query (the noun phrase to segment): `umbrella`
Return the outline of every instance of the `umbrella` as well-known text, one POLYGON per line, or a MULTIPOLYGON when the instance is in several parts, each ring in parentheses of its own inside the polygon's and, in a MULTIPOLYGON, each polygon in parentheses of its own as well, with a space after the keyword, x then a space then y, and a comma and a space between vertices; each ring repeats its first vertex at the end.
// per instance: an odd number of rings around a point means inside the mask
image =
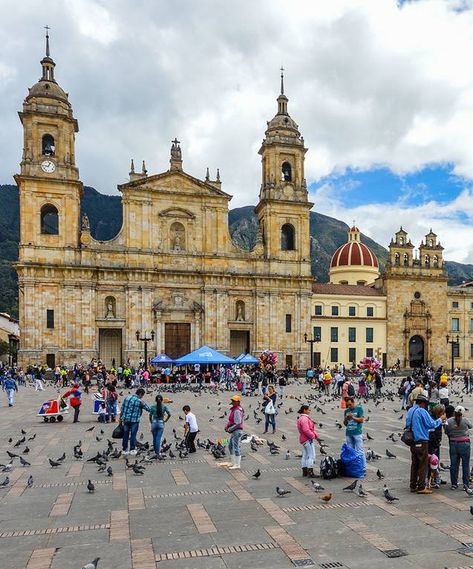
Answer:
POLYGON ((259 359, 255 357, 248 353, 246 354, 242 354, 236 358, 237 362, 240 364, 257 364, 259 363, 259 359))
POLYGON ((172 363, 174 361, 170 357, 165 354, 157 354, 155 357, 150 360, 152 364, 157 365, 161 364, 163 365, 172 363))
POLYGON ((197 364, 233 364, 237 362, 233 359, 207 346, 202 346, 202 347, 190 353, 175 360, 175 365, 197 364))

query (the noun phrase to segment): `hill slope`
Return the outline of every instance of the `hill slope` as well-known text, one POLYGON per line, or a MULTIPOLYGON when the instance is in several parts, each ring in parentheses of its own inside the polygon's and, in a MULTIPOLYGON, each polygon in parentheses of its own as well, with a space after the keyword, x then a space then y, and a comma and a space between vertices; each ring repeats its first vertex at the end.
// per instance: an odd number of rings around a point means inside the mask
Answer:
MULTIPOLYGON (((16 273, 10 264, 18 258, 19 226, 19 205, 18 190, 15 185, 0 185, 0 312, 7 312, 14 316, 18 316, 18 294, 16 273)), ((327 281, 330 261, 333 254, 338 247, 346 242, 348 225, 337 219, 315 212, 311 212, 310 222, 312 273, 321 282, 327 281)), ((88 215, 93 236, 100 240, 108 240, 118 233, 122 224, 121 197, 102 194, 93 188, 85 186, 81 207, 82 212, 88 215)), ((229 210, 229 227, 233 240, 242 248, 250 250, 256 241, 257 221, 253 206, 245 206, 229 210)), ((454 262, 446 262, 450 284, 458 284, 464 281, 473 280, 473 266, 454 262)), ((367 236, 363 236, 363 240, 377 256, 383 268, 389 254, 386 249, 367 236)))

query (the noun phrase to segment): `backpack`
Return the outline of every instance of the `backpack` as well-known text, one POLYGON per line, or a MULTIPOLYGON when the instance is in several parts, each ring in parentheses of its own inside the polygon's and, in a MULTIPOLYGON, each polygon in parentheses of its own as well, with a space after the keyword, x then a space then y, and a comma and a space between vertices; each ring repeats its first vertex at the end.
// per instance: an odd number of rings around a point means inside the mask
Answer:
POLYGON ((329 456, 325 456, 321 461, 320 466, 320 474, 323 479, 332 479, 338 477, 339 470, 339 466, 337 462, 333 457, 329 456))
POLYGON ((353 385, 353 384, 350 383, 348 386, 347 392, 348 396, 355 396, 355 389, 353 385))

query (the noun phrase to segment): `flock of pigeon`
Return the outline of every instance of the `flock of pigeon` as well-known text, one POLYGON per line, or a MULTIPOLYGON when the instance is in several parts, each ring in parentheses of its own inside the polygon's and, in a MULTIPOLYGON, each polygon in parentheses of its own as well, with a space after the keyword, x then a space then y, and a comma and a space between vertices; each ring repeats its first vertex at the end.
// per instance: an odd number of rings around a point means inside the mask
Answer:
MULTIPOLYGON (((184 438, 174 428, 171 435, 163 439, 160 455, 154 454, 151 443, 144 440, 145 436, 142 431, 137 440, 137 454, 133 461, 126 457, 124 461, 118 461, 123 455, 116 441, 107 438, 103 425, 97 424, 85 430, 86 436, 105 445, 92 456, 85 458, 80 439, 72 448, 69 459, 94 464, 98 473, 108 477, 114 476, 114 463, 128 470, 136 476, 143 476, 151 465, 168 460, 185 460, 189 457, 184 438)), ((288 397, 283 400, 278 399, 277 407, 280 414, 283 409, 286 416, 294 413, 294 429, 290 439, 295 440, 297 436, 295 426, 296 414, 290 402, 309 402, 314 410, 312 416, 317 423, 319 434, 323 437, 323 430, 331 424, 340 430, 344 427, 336 418, 340 416, 339 397, 335 395, 325 395, 312 386, 306 386, 305 397, 288 397)), ((271 441, 248 433, 264 420, 260 397, 249 397, 244 399, 246 434, 242 438, 243 454, 260 452, 266 447, 269 455, 276 456, 283 453, 284 459, 299 458, 299 450, 281 449, 282 445, 287 446, 287 436, 283 433, 275 435, 271 441), (282 441, 276 445, 275 439, 282 441)), ((37 435, 29 433, 22 428, 19 437, 15 442, 10 436, 6 453, 9 459, 0 465, 0 471, 6 475, 0 482, 0 489, 8 488, 10 484, 9 474, 16 467, 23 469, 31 466, 28 455, 37 435)), ((168 385, 146 390, 148 395, 165 392, 167 396, 181 392, 186 393, 187 398, 193 397, 199 398, 212 395, 211 401, 216 391, 179 385, 168 385)), ((393 382, 391 391, 386 391, 381 399, 364 402, 367 423, 370 419, 370 414, 380 408, 385 411, 389 403, 397 404, 399 400, 393 382)), ((196 446, 210 453, 217 462, 227 456, 227 447, 221 442, 208 439, 196 439, 196 446)), ((222 424, 222 431, 228 412, 225 399, 206 406, 209 412, 208 421, 213 422, 217 417, 222 424)), ((332 500, 334 491, 327 491, 323 485, 330 485, 331 481, 319 480, 310 480, 310 485, 322 501, 327 503, 332 500)), ((360 480, 355 480, 341 490, 351 492, 363 499, 369 495, 360 480)), ((67 453, 63 452, 61 456, 47 458, 51 469, 60 469, 67 463, 67 453)), ((399 442, 404 424, 402 414, 396 417, 400 421, 398 430, 385 438, 393 443, 399 442)), ((382 493, 388 504, 399 500, 384 483, 382 493)), ((366 456, 367 462, 378 461, 384 457, 367 447, 366 456)), ((292 492, 278 485, 276 489, 276 498, 284 498, 292 492)), ((88 479, 85 489, 92 494, 98 491, 92 479, 88 479)), ((97 569, 100 557, 85 565, 81 569, 97 569)), ((389 460, 397 459, 395 453, 386 448, 385 457, 389 460)), ((329 445, 322 441, 319 453, 328 454, 329 445)), ((26 480, 26 490, 34 487, 33 474, 26 480)), ((378 467, 376 474, 378 480, 383 482, 385 475, 378 467)), ((251 477, 258 481, 263 474, 259 468, 251 477)), ((365 431, 367 444, 376 439, 369 432, 365 431)), ((442 470, 448 469, 448 465, 441 463, 442 470)), ((341 432, 339 444, 345 439, 341 432)), ((399 414, 399 409, 393 409, 394 413, 399 414)), ((458 394, 460 401, 464 396, 458 394)), ((178 416, 183 423, 184 417, 178 416)), ((226 397, 229 392, 222 392, 226 397)))

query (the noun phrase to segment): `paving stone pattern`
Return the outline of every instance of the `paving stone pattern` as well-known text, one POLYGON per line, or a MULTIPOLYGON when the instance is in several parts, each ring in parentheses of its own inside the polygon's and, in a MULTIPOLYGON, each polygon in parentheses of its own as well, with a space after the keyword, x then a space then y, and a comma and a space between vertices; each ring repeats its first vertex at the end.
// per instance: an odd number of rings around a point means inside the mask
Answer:
MULTIPOLYGON (((30 453, 23 455, 32 465, 23 469, 15 458, 8 486, 0 489, 0 549, 9 569, 78 569, 99 555, 98 569, 244 569, 306 567, 323 569, 408 568, 472 568, 473 518, 469 511, 473 501, 462 490, 451 491, 448 484, 429 497, 408 493, 409 449, 399 442, 393 443, 387 436, 401 431, 403 424, 398 398, 364 405, 369 420, 364 429, 375 439, 364 443, 383 457, 370 464, 363 485, 368 494, 367 499, 342 490, 351 480, 320 481, 326 489, 318 495, 301 475, 298 454, 300 450, 295 425, 299 400, 286 396, 277 416, 277 434, 263 435, 280 446, 280 455, 271 455, 265 443, 255 453, 244 443, 241 471, 230 471, 202 449, 187 459, 176 458, 146 465, 145 476, 136 476, 121 459, 110 461, 114 474, 111 479, 86 460, 105 448, 113 426, 98 424, 92 413, 92 400, 86 395, 79 423, 74 425, 67 414, 63 423, 45 424, 35 414, 42 402, 57 395, 51 386, 42 394, 29 387, 21 388, 13 408, 8 408, 4 392, 0 392, 0 464, 10 462, 6 451, 22 453, 27 443, 30 453), (85 459, 76 462, 72 455, 72 446, 81 439, 85 459), (384 482, 400 501, 386 504, 382 491, 384 482), (22 428, 37 438, 14 447, 22 428), (68 455, 60 467, 50 468, 48 458, 57 459, 64 451, 68 455), (276 485, 291 491, 284 497, 276 496, 276 485), (327 491, 334 495, 328 504, 319 499, 327 491), (86 491, 89 478, 96 485, 94 494, 86 491), (394 460, 385 458, 386 447, 397 456, 394 460), (386 474, 382 482, 376 477, 378 467, 386 474), (31 488, 25 488, 30 473, 35 478, 31 488), (262 475, 258 481, 251 475, 259 469, 262 475), (289 448, 290 459, 284 459, 289 448)), ((170 393, 172 418, 166 425, 165 438, 174 440, 172 428, 182 437, 182 405, 190 404, 199 421, 201 440, 227 437, 224 430, 229 393, 211 394, 204 392, 200 397, 192 393, 170 393)), ((336 400, 323 403, 324 413, 313 413, 329 454, 337 455, 345 433, 334 424, 343 417, 336 400)), ((261 408, 260 398, 250 396, 242 401, 249 416, 245 431, 262 437, 263 423, 256 424, 252 412, 261 408)), ((287 393, 304 401, 308 393, 317 393, 309 386, 294 384, 287 388, 287 393)), ((141 424, 142 441, 151 441, 147 415, 141 424)), ((473 420, 473 403, 469 395, 463 401, 468 417, 473 420)), ((444 438, 441 461, 448 463, 448 450, 444 438)), ((154 392, 145 397, 152 403, 154 392)), ((454 404, 461 396, 452 396, 454 404)), ((0 483, 7 474, 0 473, 0 483)))

